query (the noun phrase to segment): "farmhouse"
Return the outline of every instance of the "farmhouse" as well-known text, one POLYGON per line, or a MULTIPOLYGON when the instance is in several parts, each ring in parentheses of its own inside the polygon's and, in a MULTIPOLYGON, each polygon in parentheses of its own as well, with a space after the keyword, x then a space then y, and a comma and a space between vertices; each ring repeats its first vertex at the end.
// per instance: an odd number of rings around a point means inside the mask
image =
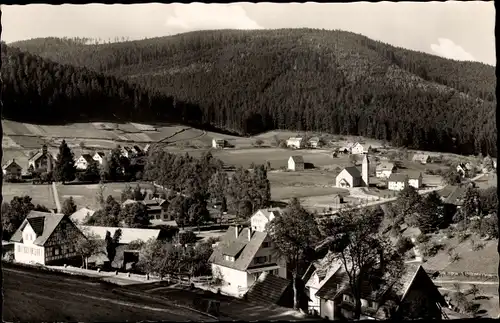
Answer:
POLYGON ((305 168, 304 163, 303 156, 291 156, 288 161, 288 170, 297 171, 303 171, 305 168))
POLYGON ((286 142, 287 147, 297 149, 304 148, 304 142, 303 138, 299 137, 290 137, 286 142))
POLYGON ((105 157, 105 153, 103 152, 96 152, 93 156, 93 160, 97 161, 100 164, 98 165, 102 165, 104 161, 105 157))
POLYGON ((148 214, 151 220, 152 219, 169 221, 173 220, 169 214, 167 213, 167 209, 169 204, 167 200, 162 199, 158 198, 155 198, 151 199, 147 199, 142 201, 143 204, 146 205, 148 214))
MULTIPOLYGON (((121 234, 115 256, 111 262, 111 266, 116 269, 130 269, 138 260, 138 250, 130 250, 129 245, 133 242, 146 242, 151 239, 158 240, 162 238, 160 229, 151 229, 129 228, 113 227, 91 226, 79 226, 84 234, 100 239, 105 239, 107 233, 108 231, 112 238, 117 230, 121 230, 121 234)), ((101 253, 90 258, 87 263, 95 265, 109 263, 110 261, 104 250, 101 253)))
POLYGON ((82 154, 77 160, 75 164, 75 167, 79 170, 86 170, 90 164, 91 165, 94 161, 94 160, 90 154, 82 154))
POLYGON ((344 153, 355 154, 363 154, 365 151, 363 145, 362 145, 358 142, 354 143, 351 143, 346 146, 341 148, 340 151, 344 153))
POLYGON ((29 167, 36 171, 39 170, 45 170, 49 172, 50 171, 54 168, 55 164, 55 159, 52 155, 47 149, 47 145, 43 145, 41 150, 34 154, 28 161, 28 167, 29 167))
POLYGON ((430 156, 427 154, 414 154, 412 158, 413 163, 414 162, 418 162, 422 164, 428 164, 426 163, 430 162, 430 156))
POLYGON ((466 186, 447 186, 443 191, 449 192, 444 196, 442 197, 444 206, 445 214, 448 216, 452 216, 462 207, 464 199, 466 194, 467 188, 466 186))
POLYGON ((381 178, 389 178, 392 173, 396 171, 396 168, 394 163, 386 162, 382 162, 376 166, 376 177, 381 178))
POLYGON ((472 169, 473 171, 473 166, 469 163, 461 163, 457 165, 456 169, 459 174, 463 177, 467 177, 469 174, 472 169))
POLYGON ((423 183, 423 178, 422 173, 418 173, 420 174, 416 176, 412 176, 408 178, 408 184, 418 190, 419 189, 422 187, 423 183))
POLYGON ((391 174, 388 180, 388 189, 391 190, 396 191, 400 191, 407 187, 409 183, 408 184, 409 180, 408 175, 404 174, 392 173, 394 174, 391 174))
POLYGON ((336 177, 336 186, 343 188, 350 188, 364 186, 369 186, 369 169, 370 169, 368 156, 364 155, 362 163, 362 171, 360 172, 358 168, 354 166, 344 168, 336 177))
MULTIPOLYGON (((421 265, 414 265, 406 264, 405 272, 400 279, 393 279, 389 273, 379 272, 381 284, 374 284, 374 277, 370 279, 361 278, 361 319, 389 319, 392 311, 392 317, 410 317, 419 318, 421 309, 428 315, 435 319, 442 319, 442 307, 448 306, 443 297, 421 265)), ((348 276, 343 267, 335 263, 328 276, 321 273, 317 274, 318 270, 311 276, 315 281, 318 277, 319 284, 314 285, 319 288, 315 295, 319 300, 319 316, 333 320, 345 318, 349 319, 354 316, 354 300, 351 290, 348 276), (319 279, 324 275, 324 280, 319 279)))
POLYGON ((313 137, 309 139, 308 143, 311 148, 319 148, 320 146, 320 141, 319 137, 313 137))
POLYGON ((54 264, 74 260, 79 260, 79 257, 75 250, 74 243, 76 238, 85 238, 81 231, 75 225, 68 216, 61 214, 50 213, 35 211, 31 211, 21 225, 13 235, 11 241, 15 243, 14 257, 17 262, 26 263, 38 263, 44 265, 54 264))
POLYGON ((238 226, 231 226, 215 248, 209 260, 212 266, 212 271, 215 277, 219 276, 223 282, 225 291, 230 294, 236 296, 242 296, 249 290, 263 272, 268 272, 279 277, 286 278, 286 262, 277 256, 270 237, 266 231, 262 230, 262 223, 259 221, 265 221, 266 216, 261 212, 257 212, 251 219, 251 226, 243 229, 238 226), (252 228, 257 228, 260 230, 252 230, 252 228))
POLYGON ((9 177, 15 179, 21 179, 22 171, 22 167, 14 160, 16 159, 12 159, 8 161, 2 166, 2 169, 4 177, 9 177))
POLYGON ((121 154, 123 157, 128 158, 133 157, 131 156, 135 153, 134 152, 130 147, 125 146, 120 148, 121 154))
POLYGON ((222 139, 218 139, 214 138, 213 140, 212 138, 212 147, 217 149, 222 148, 224 148, 226 145, 226 140, 222 139))
POLYGON ((140 147, 136 145, 133 146, 134 152, 135 154, 139 156, 144 154, 143 150, 140 147))
POLYGON ((78 210, 74 213, 70 215, 70 218, 74 223, 79 224, 83 223, 86 217, 88 216, 88 217, 92 216, 95 212, 95 211, 84 207, 78 210))
POLYGON ((251 218, 251 226, 252 230, 262 232, 266 231, 265 230, 266 224, 268 223, 277 216, 279 215, 284 211, 280 208, 270 208, 266 209, 259 209, 251 218))
POLYGON ((143 152, 146 153, 149 151, 151 145, 150 144, 146 144, 144 148, 143 147, 143 152))

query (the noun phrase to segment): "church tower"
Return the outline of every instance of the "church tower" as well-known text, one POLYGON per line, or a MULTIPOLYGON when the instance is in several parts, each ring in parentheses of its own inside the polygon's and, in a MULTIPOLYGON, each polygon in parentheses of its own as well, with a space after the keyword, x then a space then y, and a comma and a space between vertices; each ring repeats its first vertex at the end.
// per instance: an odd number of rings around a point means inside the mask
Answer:
POLYGON ((363 160, 362 163, 362 177, 363 185, 367 187, 369 187, 369 165, 368 154, 364 154, 363 160))

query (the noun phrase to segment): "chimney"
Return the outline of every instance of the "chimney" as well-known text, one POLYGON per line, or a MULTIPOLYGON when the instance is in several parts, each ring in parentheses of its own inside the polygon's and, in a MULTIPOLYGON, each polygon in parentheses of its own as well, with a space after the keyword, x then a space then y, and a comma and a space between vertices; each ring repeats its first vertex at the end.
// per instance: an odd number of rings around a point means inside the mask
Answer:
POLYGON ((239 225, 236 225, 235 228, 235 237, 237 240, 239 233, 239 225))
POLYGON ((251 227, 248 227, 248 241, 251 241, 252 234, 252 230, 251 227))

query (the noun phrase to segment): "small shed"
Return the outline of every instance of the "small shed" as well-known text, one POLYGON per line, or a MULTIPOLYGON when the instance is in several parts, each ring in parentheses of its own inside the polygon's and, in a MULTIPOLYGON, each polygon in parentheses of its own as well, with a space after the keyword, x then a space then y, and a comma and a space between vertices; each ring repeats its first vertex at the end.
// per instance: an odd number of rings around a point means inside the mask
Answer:
POLYGON ((222 148, 224 148, 226 145, 226 140, 222 139, 220 139, 214 138, 212 141, 212 147, 217 149, 222 148))
POLYGON ((304 161, 303 156, 291 156, 288 161, 288 170, 296 171, 300 171, 304 170, 305 166, 304 165, 304 161))

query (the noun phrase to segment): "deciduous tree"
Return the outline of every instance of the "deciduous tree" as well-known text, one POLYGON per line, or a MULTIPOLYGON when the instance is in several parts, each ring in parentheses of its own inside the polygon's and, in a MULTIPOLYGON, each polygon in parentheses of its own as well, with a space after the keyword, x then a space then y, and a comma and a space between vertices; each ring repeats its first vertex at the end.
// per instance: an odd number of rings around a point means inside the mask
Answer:
POLYGON ((55 165, 54 174, 55 180, 63 182, 69 182, 75 180, 76 169, 74 159, 74 155, 71 150, 68 146, 64 139, 59 147, 59 151, 55 165))
POLYGON ((77 208, 77 206, 74 201, 72 196, 70 196, 70 197, 64 200, 62 207, 61 212, 66 215, 70 215, 76 212, 77 208))

